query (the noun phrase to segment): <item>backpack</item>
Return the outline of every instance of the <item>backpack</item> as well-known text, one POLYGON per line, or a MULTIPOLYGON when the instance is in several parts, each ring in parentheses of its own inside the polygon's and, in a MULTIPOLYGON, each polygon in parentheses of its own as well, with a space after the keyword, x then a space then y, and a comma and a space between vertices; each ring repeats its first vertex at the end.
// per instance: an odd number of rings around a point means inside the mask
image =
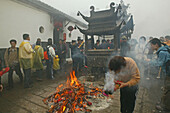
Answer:
MULTIPOLYGON (((160 52, 161 51, 168 51, 169 55, 170 53, 170 47, 168 46, 167 50, 160 50, 157 54, 157 56, 160 52)), ((160 43, 164 46, 166 46, 166 44, 162 43, 160 43)))
MULTIPOLYGON (((17 46, 17 53, 19 57, 19 48, 17 46)), ((10 48, 12 47, 9 47, 8 50, 8 57, 10 53, 10 48)))
POLYGON ((44 59, 47 60, 48 60, 48 58, 47 51, 44 51, 44 59))
POLYGON ((46 60, 50 60, 48 59, 52 56, 49 54, 49 48, 51 48, 47 46, 45 51, 44 52, 44 59, 46 60))
MULTIPOLYGON (((166 75, 169 76, 170 76, 170 60, 168 60, 165 64, 166 75)), ((160 50, 157 54, 157 55, 162 51, 167 51, 170 55, 170 48, 168 46, 167 50, 160 50)))

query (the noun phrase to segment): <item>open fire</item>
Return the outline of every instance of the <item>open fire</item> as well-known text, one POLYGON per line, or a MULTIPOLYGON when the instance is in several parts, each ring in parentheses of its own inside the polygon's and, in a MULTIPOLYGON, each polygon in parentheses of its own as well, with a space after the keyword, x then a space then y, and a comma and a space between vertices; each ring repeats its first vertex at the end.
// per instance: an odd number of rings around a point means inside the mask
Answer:
POLYGON ((56 92, 48 97, 44 99, 43 100, 44 103, 48 105, 49 105, 50 108, 48 112, 51 113, 73 113, 77 111, 91 112, 93 110, 88 109, 88 106, 91 106, 92 104, 93 103, 88 100, 91 98, 96 98, 99 94, 102 95, 102 89, 95 87, 92 86, 87 88, 85 85, 80 83, 80 81, 78 81, 75 75, 75 74, 74 70, 73 72, 70 72, 70 77, 67 78, 67 80, 66 84, 62 84, 60 85, 56 88, 56 92))

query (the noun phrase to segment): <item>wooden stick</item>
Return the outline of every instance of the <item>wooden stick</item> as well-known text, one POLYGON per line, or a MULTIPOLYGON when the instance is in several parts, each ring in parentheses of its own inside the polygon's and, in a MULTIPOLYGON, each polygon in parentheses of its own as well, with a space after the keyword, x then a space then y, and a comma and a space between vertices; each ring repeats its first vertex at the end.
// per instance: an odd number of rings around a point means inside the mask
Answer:
POLYGON ((159 72, 157 78, 160 78, 160 76, 162 68, 160 66, 159 72))

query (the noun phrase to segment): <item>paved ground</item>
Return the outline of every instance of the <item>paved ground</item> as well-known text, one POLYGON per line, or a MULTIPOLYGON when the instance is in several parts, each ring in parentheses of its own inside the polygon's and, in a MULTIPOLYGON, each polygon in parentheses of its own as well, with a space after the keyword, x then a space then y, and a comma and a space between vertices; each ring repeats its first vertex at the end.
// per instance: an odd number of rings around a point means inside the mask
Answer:
MULTIPOLYGON (((66 75, 68 75, 68 73, 60 73, 56 75, 55 80, 49 80, 45 78, 42 82, 37 82, 33 76, 34 86, 35 87, 28 89, 23 89, 23 85, 19 83, 19 79, 15 79, 15 85, 14 89, 10 90, 4 90, 1 96, 0 97, 0 113, 46 113, 48 106, 45 105, 42 101, 43 98, 48 96, 51 93, 55 92, 55 88, 61 83, 66 80, 66 75)), ((163 84, 163 80, 153 79, 155 78, 150 79, 149 81, 143 78, 142 77, 141 81, 138 95, 136 104, 135 113, 159 113, 159 112, 154 110, 155 108, 155 104, 160 98, 161 92, 161 88, 163 84)), ((120 95, 119 96, 119 91, 116 91, 114 97, 113 102, 108 108, 98 111, 93 111, 93 113, 119 113, 120 105, 119 99, 120 95)), ((5 76, 3 79, 5 80, 5 76)), ((161 112, 164 113, 166 112, 161 112)))

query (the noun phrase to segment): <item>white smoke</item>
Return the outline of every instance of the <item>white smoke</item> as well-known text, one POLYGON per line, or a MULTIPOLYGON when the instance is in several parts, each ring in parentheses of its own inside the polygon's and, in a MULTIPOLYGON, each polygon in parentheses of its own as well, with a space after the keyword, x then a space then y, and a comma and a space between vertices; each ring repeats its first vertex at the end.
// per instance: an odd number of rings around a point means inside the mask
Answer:
POLYGON ((112 71, 113 72, 109 72, 105 73, 105 80, 104 91, 108 91, 112 93, 114 92, 115 83, 114 82, 115 73, 112 71))

